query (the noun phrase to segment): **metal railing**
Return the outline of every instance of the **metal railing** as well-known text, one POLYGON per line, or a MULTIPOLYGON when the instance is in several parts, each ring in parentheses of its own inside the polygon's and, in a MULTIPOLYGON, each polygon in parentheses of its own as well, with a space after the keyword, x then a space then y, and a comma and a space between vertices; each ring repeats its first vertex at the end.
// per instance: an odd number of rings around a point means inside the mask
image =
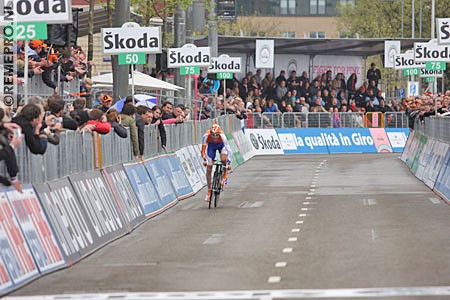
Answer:
MULTIPOLYGON (((47 98, 54 94, 54 90, 46 85, 42 79, 42 75, 34 75, 33 77, 28 79, 28 97, 34 96, 38 96, 43 98, 47 98)), ((56 79, 55 82, 58 87, 58 93, 66 100, 71 100, 77 98, 77 97, 69 95, 74 94, 78 94, 80 91, 80 81, 78 78, 74 78, 74 79, 68 82, 62 81, 58 82, 56 79)), ((18 95, 24 95, 23 85, 18 85, 18 95)))
MULTIPOLYGON (((24 142, 16 151, 17 160, 19 167, 19 176, 23 183, 42 183, 73 174, 83 172, 116 164, 131 162, 134 158, 129 129, 127 138, 121 138, 113 132, 105 135, 64 131, 60 135, 60 141, 59 145, 48 144, 46 152, 42 155, 36 155, 31 153, 24 142)), ((167 152, 173 152, 185 146, 201 143, 202 136, 206 130, 212 126, 213 122, 217 122, 227 134, 241 129, 241 122, 233 115, 219 116, 214 120, 207 120, 196 122, 191 121, 180 124, 165 125, 167 140, 167 152)), ((149 125, 144 129, 145 141, 144 156, 149 157, 163 153, 158 128, 154 125, 149 125)))
POLYGON ((450 144, 450 117, 439 117, 431 116, 424 118, 423 124, 418 120, 415 124, 415 129, 418 130, 425 135, 430 138, 440 141, 444 143, 450 144))
POLYGON ((277 112, 275 113, 257 113, 247 114, 247 118, 245 124, 247 128, 365 128, 382 128, 386 127, 393 128, 407 128, 409 119, 404 112, 387 112, 384 114, 380 112, 367 113, 357 112, 340 112, 336 113, 324 112, 294 113, 290 112, 282 113, 277 112))

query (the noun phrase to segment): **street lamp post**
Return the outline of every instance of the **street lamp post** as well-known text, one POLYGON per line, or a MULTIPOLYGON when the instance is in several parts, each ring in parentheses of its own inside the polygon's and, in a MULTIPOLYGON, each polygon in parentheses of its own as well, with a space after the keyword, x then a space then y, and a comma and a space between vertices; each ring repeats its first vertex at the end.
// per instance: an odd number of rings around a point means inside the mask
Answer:
POLYGON ((412 26, 411 31, 412 29, 411 38, 414 39, 415 37, 415 18, 414 20, 415 14, 415 0, 411 0, 412 2, 412 9, 411 26, 412 26))

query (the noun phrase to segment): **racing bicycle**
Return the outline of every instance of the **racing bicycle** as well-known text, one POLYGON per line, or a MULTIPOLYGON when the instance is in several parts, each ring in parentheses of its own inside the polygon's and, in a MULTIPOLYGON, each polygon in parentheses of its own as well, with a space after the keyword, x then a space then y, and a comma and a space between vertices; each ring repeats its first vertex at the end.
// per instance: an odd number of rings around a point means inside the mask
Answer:
POLYGON ((222 185, 222 181, 223 175, 225 171, 225 168, 220 160, 216 160, 214 164, 214 169, 213 176, 211 184, 211 192, 209 204, 208 208, 210 209, 211 207, 212 201, 214 197, 214 207, 218 207, 217 206, 219 200, 220 194, 223 188, 222 185))

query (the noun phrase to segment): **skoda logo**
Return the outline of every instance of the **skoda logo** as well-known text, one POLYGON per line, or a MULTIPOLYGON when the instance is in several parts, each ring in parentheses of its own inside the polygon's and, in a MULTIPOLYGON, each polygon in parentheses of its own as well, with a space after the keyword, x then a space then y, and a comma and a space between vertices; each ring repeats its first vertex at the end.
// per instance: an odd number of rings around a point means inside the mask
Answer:
POLYGON ((263 46, 260 51, 260 57, 261 61, 263 64, 267 64, 269 62, 270 56, 270 48, 269 50, 268 46, 263 46))
POLYGON ((250 139, 253 146, 257 151, 259 149, 259 145, 257 139, 253 133, 250 134, 250 139))

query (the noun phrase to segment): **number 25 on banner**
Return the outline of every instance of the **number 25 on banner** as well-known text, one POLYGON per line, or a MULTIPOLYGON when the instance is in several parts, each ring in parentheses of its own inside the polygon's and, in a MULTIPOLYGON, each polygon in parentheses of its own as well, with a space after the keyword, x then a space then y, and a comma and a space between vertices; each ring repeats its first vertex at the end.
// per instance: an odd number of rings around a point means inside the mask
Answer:
POLYGON ((44 22, 24 22, 22 23, 17 23, 10 27, 6 26, 4 30, 6 36, 15 40, 29 40, 38 39, 43 40, 47 39, 47 24, 44 22))

